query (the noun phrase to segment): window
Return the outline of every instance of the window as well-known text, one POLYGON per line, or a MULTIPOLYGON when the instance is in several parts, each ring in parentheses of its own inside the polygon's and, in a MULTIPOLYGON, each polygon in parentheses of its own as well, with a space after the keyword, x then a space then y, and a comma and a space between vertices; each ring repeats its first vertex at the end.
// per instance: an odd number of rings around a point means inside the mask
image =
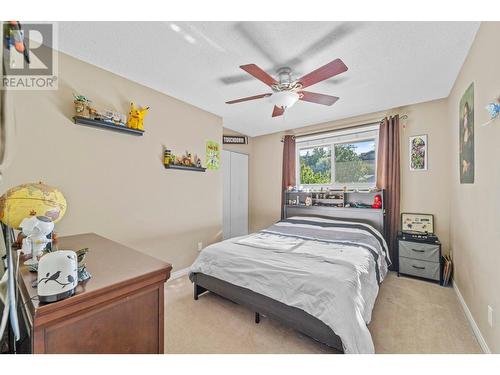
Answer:
POLYGON ((378 124, 372 124, 361 128, 342 130, 326 134, 309 136, 297 138, 297 177, 298 185, 337 188, 367 188, 375 186, 376 180, 376 168, 378 133, 378 124))

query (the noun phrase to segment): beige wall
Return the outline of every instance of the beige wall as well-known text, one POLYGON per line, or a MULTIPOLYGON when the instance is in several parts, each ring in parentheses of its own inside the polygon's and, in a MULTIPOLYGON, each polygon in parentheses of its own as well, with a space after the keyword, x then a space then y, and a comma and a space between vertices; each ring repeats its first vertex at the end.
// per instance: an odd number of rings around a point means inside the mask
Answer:
POLYGON ((446 125, 451 141, 451 158, 450 162, 451 174, 450 192, 451 200, 450 204, 451 212, 450 216, 451 244, 455 265, 455 274, 454 279, 463 296, 491 351, 496 353, 500 352, 500 229, 499 225, 500 209, 500 170, 498 153, 500 136, 500 118, 487 127, 480 126, 489 120, 484 106, 500 94, 500 76, 498 72, 500 65, 500 50, 493 46, 498 46, 500 41, 500 22, 491 23, 485 22, 481 26, 448 100, 448 118, 446 125), (462 95, 471 82, 474 82, 475 98, 475 184, 459 184, 458 118, 459 102, 462 95), (488 304, 494 308, 493 329, 487 324, 487 308, 488 304))
POLYGON ((67 214, 55 227, 61 235, 88 232, 95 232, 172 263, 175 270, 189 266, 197 255, 197 243, 209 244, 221 238, 222 214, 222 181, 220 171, 196 172, 165 170, 162 164, 162 148, 164 144, 177 153, 183 153, 186 149, 204 158, 206 140, 222 141, 222 118, 63 54, 59 56, 59 90, 40 92, 13 92, 16 120, 14 145, 15 151, 0 183, 0 192, 21 183, 41 180, 62 190, 68 202, 67 214), (127 113, 130 100, 152 107, 145 121, 146 133, 141 137, 74 125, 71 120, 73 113, 72 92, 86 94, 103 108, 115 109, 127 113))
MULTIPOLYGON (((446 126, 442 125, 446 122, 446 100, 439 100, 358 117, 297 129, 288 133, 295 134, 301 134, 362 124, 378 121, 388 114, 408 114, 408 120, 402 121, 401 136, 401 212, 411 212, 434 213, 436 220, 436 231, 443 244, 444 250, 448 249, 449 237, 449 213, 448 184, 449 166, 448 162, 449 146, 449 139, 446 126), (429 146, 429 171, 410 171, 408 165, 408 136, 427 134, 429 146)), ((258 230, 268 226, 280 218, 282 151, 281 137, 286 133, 276 133, 253 138, 252 145, 250 178, 251 190, 251 199, 250 226, 252 230, 258 230)))

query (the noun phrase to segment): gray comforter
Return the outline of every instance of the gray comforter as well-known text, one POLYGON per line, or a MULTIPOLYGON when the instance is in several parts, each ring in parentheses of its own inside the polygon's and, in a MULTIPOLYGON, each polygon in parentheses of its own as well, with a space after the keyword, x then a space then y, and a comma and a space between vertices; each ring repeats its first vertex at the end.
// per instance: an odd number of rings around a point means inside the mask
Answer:
POLYGON ((378 285, 385 277, 390 260, 388 256, 387 246, 381 234, 370 226, 364 224, 309 217, 293 217, 254 234, 217 243, 204 249, 190 269, 190 273, 202 273, 251 290, 288 305, 302 309, 327 324, 341 339, 346 353, 375 353, 370 333, 366 325, 371 321, 371 314, 378 291, 378 285))

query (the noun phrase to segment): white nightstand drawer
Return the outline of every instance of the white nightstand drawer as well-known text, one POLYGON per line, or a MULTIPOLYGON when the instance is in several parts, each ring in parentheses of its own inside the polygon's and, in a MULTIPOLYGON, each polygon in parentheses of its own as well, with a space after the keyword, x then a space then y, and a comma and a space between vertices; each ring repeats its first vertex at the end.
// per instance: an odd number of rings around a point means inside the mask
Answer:
POLYGON ((400 240, 399 243, 399 256, 409 258, 422 260, 426 261, 440 263, 440 244, 435 244, 423 243, 400 240))
POLYGON ((440 281, 440 263, 438 263, 413 259, 403 257, 399 257, 399 273, 406 274, 420 277, 440 281))

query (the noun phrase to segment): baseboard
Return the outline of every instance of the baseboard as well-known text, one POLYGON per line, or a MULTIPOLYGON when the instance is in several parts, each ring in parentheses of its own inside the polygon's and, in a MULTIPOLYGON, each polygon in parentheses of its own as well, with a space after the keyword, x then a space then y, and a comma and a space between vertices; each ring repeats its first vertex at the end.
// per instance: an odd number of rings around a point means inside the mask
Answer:
POLYGON ((454 281, 452 281, 453 287, 458 298, 461 304, 465 314, 474 333, 474 334, 484 353, 491 354, 491 351, 488 346, 480 330, 473 317, 471 312, 468 307, 457 285, 454 281))
POLYGON ((179 278, 188 274, 190 269, 188 266, 187 268, 181 269, 177 271, 172 272, 170 278, 170 280, 173 280, 179 278))

